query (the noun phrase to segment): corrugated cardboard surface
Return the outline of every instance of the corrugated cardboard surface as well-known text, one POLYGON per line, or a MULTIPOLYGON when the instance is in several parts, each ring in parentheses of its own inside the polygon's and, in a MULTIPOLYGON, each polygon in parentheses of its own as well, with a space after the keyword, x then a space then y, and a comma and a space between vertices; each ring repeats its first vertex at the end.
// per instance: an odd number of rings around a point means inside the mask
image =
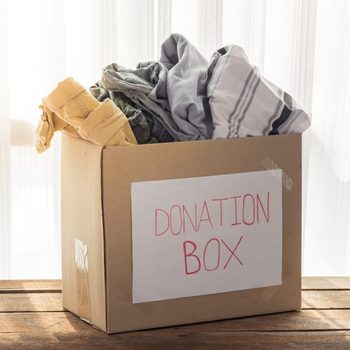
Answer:
POLYGON ((61 212, 62 226, 62 264, 63 286, 63 304, 65 308, 102 329, 106 329, 105 297, 104 248, 101 199, 101 159, 102 147, 95 146, 90 143, 63 135, 62 145, 61 198, 62 208, 61 212))
POLYGON ((118 147, 106 147, 102 154, 102 173, 104 224, 107 322, 107 332, 111 333, 189 323, 300 309, 301 302, 301 135, 289 135, 245 138, 230 140, 215 140, 118 147), (132 256, 131 233, 131 203, 130 190, 131 182, 216 175, 264 170, 269 167, 277 167, 282 169, 284 173, 283 200, 283 284, 278 286, 240 291, 138 304, 132 304, 132 256))

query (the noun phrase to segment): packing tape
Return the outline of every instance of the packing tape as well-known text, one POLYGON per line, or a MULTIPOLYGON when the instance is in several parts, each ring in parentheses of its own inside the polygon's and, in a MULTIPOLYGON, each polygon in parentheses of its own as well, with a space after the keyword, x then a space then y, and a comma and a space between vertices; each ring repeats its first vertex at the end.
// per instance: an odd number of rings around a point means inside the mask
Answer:
POLYGON ((267 287, 267 289, 266 287, 262 293, 262 298, 263 298, 265 302, 267 302, 273 298, 279 291, 280 290, 272 287, 267 287))
POLYGON ((76 287, 76 295, 77 299, 78 315, 85 320, 90 321, 91 317, 90 293, 89 286, 88 261, 88 249, 87 244, 80 240, 75 237, 75 265, 76 287))
MULTIPOLYGON (((261 163, 267 170, 280 169, 281 169, 281 167, 271 159, 267 156, 265 156, 261 163)), ((292 179, 282 170, 282 185, 289 191, 291 191, 294 183, 292 179)))

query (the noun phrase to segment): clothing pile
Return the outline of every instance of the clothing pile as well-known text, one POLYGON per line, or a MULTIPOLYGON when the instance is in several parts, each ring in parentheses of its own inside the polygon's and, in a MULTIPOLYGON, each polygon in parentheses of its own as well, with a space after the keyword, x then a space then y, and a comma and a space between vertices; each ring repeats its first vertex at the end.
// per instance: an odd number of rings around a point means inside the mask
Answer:
POLYGON ((72 136, 81 138, 99 145, 118 145, 228 138, 296 133, 300 133, 307 129, 310 124, 309 117, 295 102, 289 95, 260 75, 256 67, 252 66, 242 48, 235 45, 224 47, 216 51, 209 63, 186 38, 178 34, 172 34, 162 44, 159 62, 140 62, 135 69, 128 69, 114 63, 107 66, 103 71, 101 80, 91 87, 89 92, 72 78, 65 79, 47 98, 43 98, 41 119, 37 131, 37 151, 42 152, 48 148, 55 131, 60 130, 72 136))

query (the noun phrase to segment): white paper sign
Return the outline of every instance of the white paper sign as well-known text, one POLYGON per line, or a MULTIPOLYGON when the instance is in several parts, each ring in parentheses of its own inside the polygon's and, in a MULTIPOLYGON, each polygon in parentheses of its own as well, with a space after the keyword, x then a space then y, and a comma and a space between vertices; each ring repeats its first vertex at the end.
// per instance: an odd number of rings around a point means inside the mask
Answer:
POLYGON ((138 303, 202 295, 277 285, 282 284, 282 170, 273 170, 205 177, 131 183, 132 203, 132 243, 133 265, 133 303, 138 303))

